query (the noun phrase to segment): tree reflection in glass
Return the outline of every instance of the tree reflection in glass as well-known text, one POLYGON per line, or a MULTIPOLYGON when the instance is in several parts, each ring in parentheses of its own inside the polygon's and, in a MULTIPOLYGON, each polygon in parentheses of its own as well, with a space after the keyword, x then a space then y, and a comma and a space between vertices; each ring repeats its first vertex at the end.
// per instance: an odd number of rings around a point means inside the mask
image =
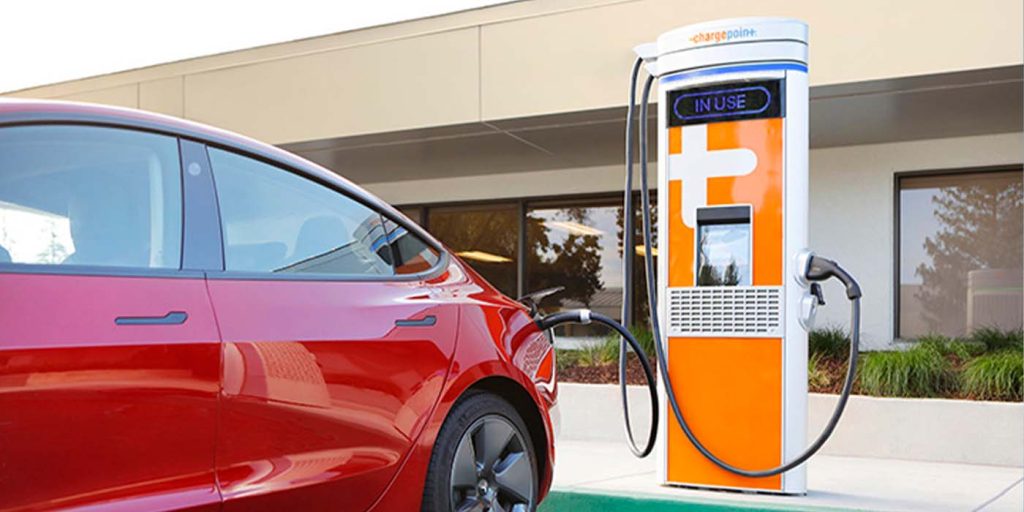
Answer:
POLYGON ((698 254, 699 266, 697 280, 697 286, 745 286, 750 285, 749 255, 750 251, 750 224, 722 224, 700 225, 699 230, 700 244, 698 254))
POLYGON ((929 333, 959 336, 981 327, 993 327, 1004 330, 1020 329, 1022 321, 1022 180, 1020 171, 1012 172, 978 173, 903 178, 900 182, 900 337, 914 337, 929 333))
POLYGON ((467 207, 439 208, 430 210, 428 216, 429 231, 493 285, 509 297, 517 297, 517 245, 519 233, 518 208, 515 204, 498 204, 467 207))
MULTIPOLYGON (((620 319, 622 286, 621 207, 585 204, 576 206, 530 208, 527 215, 527 290, 536 290, 554 286, 566 286, 565 291, 547 298, 540 304, 545 311, 584 307, 620 319)), ((603 339, 608 333, 602 326, 579 326, 573 325, 557 331, 560 346, 574 346, 603 339)))

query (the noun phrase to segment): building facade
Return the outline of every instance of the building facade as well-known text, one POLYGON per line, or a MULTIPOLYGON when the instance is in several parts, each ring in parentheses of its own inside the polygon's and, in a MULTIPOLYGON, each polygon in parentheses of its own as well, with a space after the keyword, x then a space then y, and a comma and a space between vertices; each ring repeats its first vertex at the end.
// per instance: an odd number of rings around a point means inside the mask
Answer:
MULTIPOLYGON (((559 284, 568 288, 547 303, 549 307, 586 305, 616 315, 621 306, 622 258, 642 254, 622 233, 623 125, 632 48, 671 28, 717 18, 770 15, 800 18, 810 25, 811 139, 811 248, 839 260, 860 279, 864 290, 863 339, 868 348, 930 333, 961 335, 981 327, 1021 328, 1022 212, 1024 9, 1018 0, 997 0, 972 3, 924 0, 839 2, 804 0, 681 2, 670 0, 546 0, 521 2, 194 59, 19 91, 9 95, 96 102, 151 110, 215 125, 276 144, 317 162, 369 189, 425 226, 510 296, 559 284)), ((825 297, 833 304, 820 312, 819 325, 845 325, 847 313, 839 286, 828 284, 825 297)), ((562 334, 572 339, 603 335, 583 327, 562 334)), ((638 272, 638 298, 644 283, 638 272)))

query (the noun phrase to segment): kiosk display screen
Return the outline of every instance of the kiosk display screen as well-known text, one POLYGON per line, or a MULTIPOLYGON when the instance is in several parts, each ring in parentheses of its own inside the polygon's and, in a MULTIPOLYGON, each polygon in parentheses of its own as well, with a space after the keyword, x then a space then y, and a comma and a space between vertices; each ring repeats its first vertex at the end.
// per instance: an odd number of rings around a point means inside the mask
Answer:
POLYGON ((751 227, 749 206, 731 206, 699 209, 697 213, 697 286, 749 286, 751 282, 751 227))

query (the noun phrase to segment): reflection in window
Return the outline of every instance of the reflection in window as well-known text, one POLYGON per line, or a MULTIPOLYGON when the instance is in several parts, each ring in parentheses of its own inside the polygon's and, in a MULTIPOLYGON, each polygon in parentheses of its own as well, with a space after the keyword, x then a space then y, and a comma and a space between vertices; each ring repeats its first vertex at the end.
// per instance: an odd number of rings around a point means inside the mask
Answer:
POLYGON ((225 269, 231 271, 332 274, 339 275, 392 275, 389 247, 381 218, 376 212, 352 199, 326 187, 279 168, 221 150, 210 149, 209 153, 217 189, 225 241, 225 269))
POLYGON ((698 286, 750 286, 749 256, 750 246, 750 224, 722 224, 700 225, 698 233, 699 242, 698 263, 699 268, 697 282, 698 286))
POLYGON ((0 201, 0 263, 12 263, 60 264, 71 254, 75 252, 74 244, 70 232, 70 222, 67 217, 42 210, 22 206, 18 204, 0 201))
POLYGON ((172 137, 121 129, 78 126, 25 126, 0 129, 0 263, 103 266, 142 268, 178 268, 181 254, 181 210, 180 171, 177 141, 172 137))
MULTIPOLYGON (((533 291, 555 286, 565 286, 565 290, 558 294, 545 298, 540 306, 546 311, 585 307, 617 319, 621 318, 623 280, 622 275, 622 229, 623 225, 622 208, 610 200, 601 203, 583 203, 577 206, 537 205, 529 209, 527 215, 527 235, 526 290, 533 291)), ((597 325, 569 325, 556 330, 557 341, 562 347, 579 346, 595 342, 607 337, 607 329, 597 325)))
POLYGON ((439 260, 440 254, 417 236, 411 233, 405 228, 393 222, 388 218, 384 222, 391 248, 390 255, 396 274, 403 275, 419 273, 429 270, 435 266, 439 260))
POLYGON ((1022 180, 1021 172, 987 172, 921 177, 904 177, 899 180, 899 255, 899 337, 910 338, 930 333, 959 336, 983 327, 993 327, 1004 330, 1019 329, 1022 324, 1022 180))
POLYGON ((517 243, 519 234, 518 209, 514 204, 501 205, 484 205, 468 207, 439 208, 430 210, 428 220, 430 232, 500 291, 511 297, 517 297, 517 243))

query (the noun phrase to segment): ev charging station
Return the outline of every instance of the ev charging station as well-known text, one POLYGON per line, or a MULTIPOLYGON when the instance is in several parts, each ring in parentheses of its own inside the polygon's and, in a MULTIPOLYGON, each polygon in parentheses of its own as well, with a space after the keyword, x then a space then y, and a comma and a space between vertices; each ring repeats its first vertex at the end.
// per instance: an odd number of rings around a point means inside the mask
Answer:
MULTIPOLYGON (((807 25, 796 20, 751 18, 697 24, 668 32, 657 38, 653 72, 658 78, 658 203, 668 208, 658 227, 659 281, 659 298, 672 384, 687 413, 692 430, 712 452, 742 467, 773 467, 795 457, 804 448, 807 401, 807 325, 814 309, 800 311, 806 292, 794 267, 798 254, 807 247, 808 189, 808 120, 807 25)), ((806 492, 805 465, 774 476, 754 478, 733 474, 716 466, 697 451, 670 417, 662 414, 663 461, 660 481, 669 484, 796 493, 806 492)))
MULTIPOLYGON (((834 432, 852 390, 859 350, 861 289, 855 279, 835 262, 808 251, 808 128, 807 25, 797 20, 778 18, 741 18, 697 24, 666 32, 654 43, 639 46, 631 78, 626 128, 626 179, 623 211, 632 211, 634 127, 639 131, 640 192, 648 307, 661 384, 659 389, 649 360, 636 338, 617 320, 590 310, 568 310, 536 317, 537 326, 547 330, 564 323, 602 323, 621 335, 620 377, 625 374, 627 344, 637 353, 649 386, 653 426, 644 445, 636 444, 630 420, 625 382, 620 378, 627 441, 634 456, 648 457, 661 434, 659 480, 667 485, 791 494, 806 494, 806 463, 834 432), (823 431, 810 444, 806 444, 808 334, 818 305, 825 304, 819 282, 832 278, 842 281, 851 307, 848 371, 835 408, 823 431), (647 172, 647 114, 650 92, 657 85, 658 196, 662 211, 657 227, 658 269, 655 273, 647 172), (639 103, 639 123, 635 118, 637 80, 641 67, 648 72, 639 103)), ((632 272, 624 268, 623 318, 630 309, 632 272)), ((632 232, 631 215, 626 215, 625 232, 632 232)))

